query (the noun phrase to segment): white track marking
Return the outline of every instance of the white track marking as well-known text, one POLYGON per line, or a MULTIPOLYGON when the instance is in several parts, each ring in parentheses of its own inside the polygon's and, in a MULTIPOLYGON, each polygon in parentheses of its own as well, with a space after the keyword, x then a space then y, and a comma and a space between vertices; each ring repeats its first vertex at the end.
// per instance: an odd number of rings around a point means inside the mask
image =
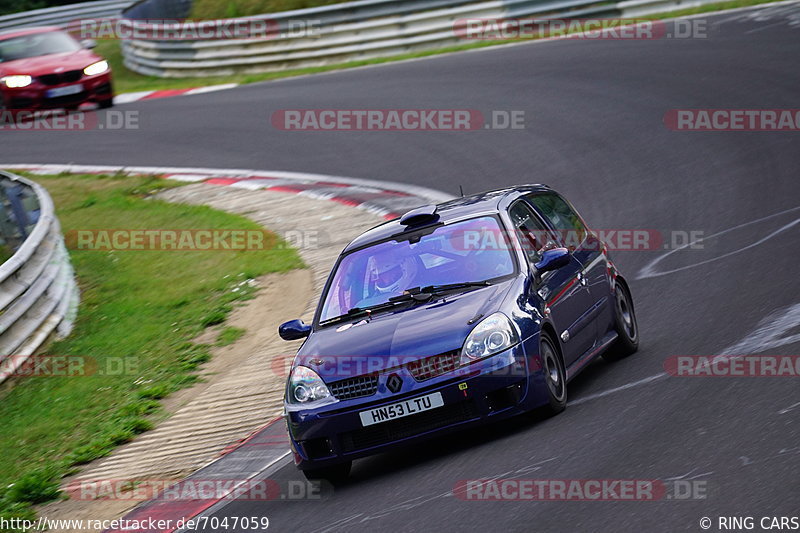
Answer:
POLYGON ((156 92, 153 90, 148 91, 144 91, 120 94, 113 97, 113 102, 115 105, 127 103, 137 101, 156 92))
POLYGON ((568 405, 578 405, 597 399, 619 392, 664 379, 670 376, 665 372, 652 375, 648 377, 635 381, 610 389, 596 393, 583 396, 576 400, 568 402, 568 405))
POLYGON ((715 472, 711 471, 692 475, 691 477, 687 477, 695 472, 697 469, 696 467, 685 474, 678 476, 664 478, 664 481, 668 481, 687 480, 691 480, 712 475, 715 472))
POLYGON ((200 94, 222 90, 230 89, 238 86, 240 84, 234 83, 226 83, 228 84, 223 84, 201 87, 191 89, 185 93, 187 95, 200 94))
POLYGON ((778 410, 778 414, 785 414, 793 410, 798 407, 800 407, 800 401, 796 403, 779 411, 778 410))
POLYGON ((784 19, 785 20, 780 20, 776 22, 755 28, 744 32, 744 34, 751 34, 759 32, 765 30, 784 24, 790 23, 790 20, 784 19))
POLYGON ((760 321, 759 325, 753 333, 721 353, 733 355, 757 353, 795 343, 800 342, 800 333, 787 336, 783 335, 800 325, 800 302, 771 314, 760 321))
MULTIPOLYGON (((708 365, 718 358, 726 358, 735 359, 747 355, 751 355, 794 343, 800 342, 800 333, 787 336, 782 335, 800 325, 800 304, 794 304, 782 310, 773 313, 761 320, 753 333, 721 351, 721 355, 709 359, 708 365)), ((614 388, 580 397, 574 401, 570 401, 567 405, 578 405, 619 392, 665 379, 670 376, 665 371, 614 388)))
POLYGON ((700 243, 728 233, 747 226, 755 224, 792 212, 800 210, 799 206, 734 226, 708 236, 694 240, 684 245, 667 252, 653 260, 642 268, 637 275, 636 279, 643 279, 657 277, 681 271, 717 261, 744 251, 757 246, 800 223, 800 218, 798 218, 756 241, 748 245, 706 260, 669 270, 661 271, 656 270, 656 265, 671 255, 677 252, 700 243))

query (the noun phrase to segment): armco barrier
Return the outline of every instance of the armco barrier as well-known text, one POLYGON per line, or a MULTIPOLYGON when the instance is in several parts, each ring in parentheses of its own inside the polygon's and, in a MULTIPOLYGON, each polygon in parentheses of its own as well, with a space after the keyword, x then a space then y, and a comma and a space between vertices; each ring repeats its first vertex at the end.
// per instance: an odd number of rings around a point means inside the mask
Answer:
POLYGON ((132 0, 101 0, 103 1, 88 2, 48 8, 29 11, 0 16, 0 31, 35 26, 65 26, 70 22, 81 19, 111 17, 118 16, 123 9, 131 5, 132 0))
MULTIPOLYGON (((275 25, 284 33, 293 23, 304 25, 312 31, 291 33, 284 37, 269 39, 165 40, 136 39, 122 40, 122 47, 126 66, 139 73, 163 77, 195 77, 264 72, 324 65, 387 56, 469 42, 458 37, 454 29, 454 22, 467 18, 539 17, 558 18, 605 18, 639 16, 710 3, 715 0, 628 0, 621 2, 606 2, 594 0, 492 0, 486 1, 454 0, 359 0, 345 3, 238 19, 242 21, 264 19, 275 25)), ((150 5, 150 15, 162 0, 144 0, 122 14, 131 19, 139 18, 134 11, 143 12, 146 5, 150 5)), ((220 26, 230 21, 217 21, 220 26)))
POLYGON ((22 364, 26 358, 37 351, 54 334, 64 336, 70 332, 77 309, 79 296, 76 282, 50 196, 39 184, 7 172, 0 171, 0 216, 14 218, 13 223, 27 235, 11 257, 0 265, 0 383, 22 364), (19 209, 20 197, 27 197, 24 207, 26 222, 21 222, 19 209), (35 220, 34 224, 26 224, 35 220))

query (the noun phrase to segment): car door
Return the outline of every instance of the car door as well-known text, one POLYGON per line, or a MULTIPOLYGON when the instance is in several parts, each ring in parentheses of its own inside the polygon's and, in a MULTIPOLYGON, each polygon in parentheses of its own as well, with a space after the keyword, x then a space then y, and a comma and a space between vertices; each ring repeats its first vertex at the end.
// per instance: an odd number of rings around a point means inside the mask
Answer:
MULTIPOLYGON (((581 283, 582 263, 572 255, 569 264, 556 270, 542 274, 540 280, 532 289, 537 292, 528 296, 532 300, 538 295, 546 304, 545 311, 554 325, 560 338, 565 364, 567 368, 594 344, 594 331, 585 320, 585 315, 591 304, 590 295, 585 285, 581 283)), ((509 215, 531 266, 539 261, 543 249, 558 246, 555 242, 556 236, 526 202, 518 201, 509 208, 509 215)))
POLYGON ((572 251, 573 257, 581 263, 580 282, 587 288, 590 298, 586 319, 590 321, 595 341, 598 336, 598 318, 608 306, 610 291, 607 272, 607 262, 603 250, 603 243, 586 226, 583 220, 571 205, 564 198, 552 191, 529 194, 525 199, 531 203, 538 213, 545 218, 558 233, 562 244, 572 251))

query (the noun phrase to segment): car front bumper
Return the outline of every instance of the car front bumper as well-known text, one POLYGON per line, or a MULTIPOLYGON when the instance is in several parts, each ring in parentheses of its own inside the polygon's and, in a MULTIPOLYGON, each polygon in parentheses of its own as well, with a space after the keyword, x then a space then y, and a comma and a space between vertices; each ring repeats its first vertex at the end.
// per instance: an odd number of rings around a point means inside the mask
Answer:
POLYGON ((353 400, 346 400, 311 410, 293 410, 288 405, 286 418, 295 462, 300 469, 318 468, 386 451, 393 448, 483 423, 515 415, 547 403, 546 383, 537 349, 526 355, 525 346, 538 347, 538 335, 501 353, 426 381, 417 382, 404 367, 381 375, 379 379, 383 385, 391 374, 399 375, 406 386, 396 394, 392 394, 383 386, 373 395, 353 400), (441 392, 444 405, 433 409, 367 426, 363 425, 358 413, 431 394, 441 392))
POLYGON ((93 76, 84 76, 79 80, 72 83, 62 83, 55 85, 46 85, 37 80, 29 86, 22 88, 14 88, 2 87, 2 94, 4 107, 9 110, 16 111, 34 111, 75 107, 85 103, 93 102, 97 103, 106 102, 113 98, 113 93, 111 79, 111 71, 93 76), (57 89, 78 84, 82 84, 82 90, 77 93, 62 96, 48 97, 47 92, 53 89, 57 89))

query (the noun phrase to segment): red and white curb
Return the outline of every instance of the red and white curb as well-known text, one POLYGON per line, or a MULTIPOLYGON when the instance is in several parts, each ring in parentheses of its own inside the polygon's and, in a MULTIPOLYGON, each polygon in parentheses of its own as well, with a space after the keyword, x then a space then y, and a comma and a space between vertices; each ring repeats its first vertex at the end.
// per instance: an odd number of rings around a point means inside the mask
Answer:
POLYGON ((181 89, 172 89, 143 91, 119 94, 114 97, 114 104, 116 105, 134 102, 142 100, 146 100, 185 95, 200 94, 234 88, 240 84, 234 83, 229 83, 195 88, 181 89))
POLYGON ((225 169, 182 167, 160 167, 48 164, 0 164, 0 168, 25 171, 35 174, 47 175, 64 173, 153 175, 184 182, 202 182, 214 185, 227 186, 253 190, 267 190, 297 194, 313 198, 333 201, 368 211, 390 220, 396 218, 406 211, 427 203, 440 203, 455 197, 433 189, 394 182, 296 172, 241 169, 225 169))

